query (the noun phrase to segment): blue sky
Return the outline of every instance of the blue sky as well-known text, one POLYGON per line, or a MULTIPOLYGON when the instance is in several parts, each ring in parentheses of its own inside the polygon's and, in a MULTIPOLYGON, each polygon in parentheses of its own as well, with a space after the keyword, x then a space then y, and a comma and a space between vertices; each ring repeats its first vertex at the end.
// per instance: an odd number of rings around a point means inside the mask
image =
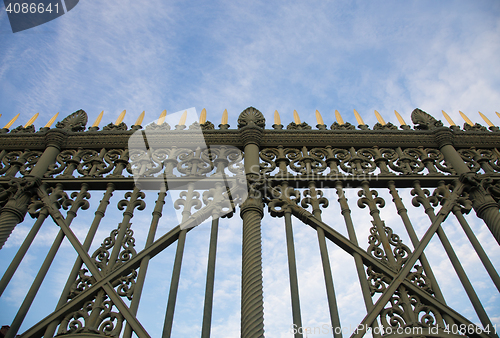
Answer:
MULTIPOLYGON (((35 128, 41 127, 58 111, 61 118, 78 109, 85 109, 91 124, 100 112, 105 111, 101 126, 113 121, 126 108, 125 122, 130 126, 142 111, 146 111, 146 122, 156 119, 162 111, 175 112, 191 107, 207 109, 208 119, 218 125, 224 108, 228 110, 230 128, 235 128, 238 114, 249 105, 263 111, 270 129, 274 110, 279 110, 284 125, 292 121, 292 112, 296 108, 302 120, 316 126, 314 111, 319 109, 327 126, 334 122, 333 110, 338 109, 345 121, 355 122, 352 110, 356 109, 370 126, 376 123, 373 109, 378 110, 387 122, 397 123, 393 111, 397 110, 409 124, 411 111, 417 106, 441 120, 443 109, 461 126, 464 122, 457 111, 462 110, 475 122, 485 124, 478 115, 479 110, 499 126, 500 120, 494 113, 500 110, 500 7, 499 1, 284 1, 268 2, 224 1, 204 2, 85 0, 61 18, 13 35, 3 6, 0 14, 0 128, 18 113, 22 114, 14 127, 25 123, 33 114, 40 112, 35 128)), ((286 253, 277 243, 284 242, 282 221, 265 219, 263 253, 273 258, 264 261, 266 332, 267 337, 286 337, 291 315, 287 288, 286 253)), ((214 317, 214 337, 236 337, 239 325, 239 274, 241 230, 238 215, 222 226, 216 292, 224 302, 218 303, 214 317)), ((303 271, 300 282, 304 325, 328 323, 324 293, 323 280, 318 278, 318 266, 308 264, 310 255, 318 255, 313 230, 296 226, 295 232, 302 245, 297 245, 299 270, 303 271)), ((204 248, 202 253, 187 251, 188 265, 184 266, 178 313, 190 314, 201 306, 209 231, 191 232, 187 248, 204 248), (188 300, 193 289, 201 292, 192 305, 188 300)), ((0 324, 7 324, 13 315, 7 311, 25 291, 36 272, 37 256, 49 249, 46 243, 40 240, 16 277, 19 283, 1 299, 0 324)), ((160 332, 169 285, 172 251, 161 255, 169 263, 155 271, 162 289, 155 290, 165 301, 147 303, 157 305, 157 321, 141 307, 139 314, 147 321, 151 332, 160 332)), ((335 280, 339 285, 344 304, 352 304, 341 315, 344 323, 353 325, 363 317, 362 299, 349 299, 353 286, 348 277, 339 282, 334 271, 343 271, 334 261, 343 255, 330 245, 335 280)), ((436 251, 435 265, 443 268, 441 276, 451 299, 465 298, 454 279, 443 272, 451 268, 441 261, 442 250, 433 240, 431 249, 436 251)), ((453 238, 466 268, 475 269, 477 265, 462 235, 458 231, 453 238)), ((184 321, 177 317, 176 336, 197 335, 198 317, 184 321)), ((491 257, 500 257, 498 248, 485 227, 471 220, 485 244, 491 243, 491 257)), ((18 246, 23 233, 21 225, 1 254, 18 246)), ((482 288, 485 303, 492 289, 477 271, 477 288, 482 288)), ((64 267, 73 264, 61 258, 51 271, 55 277, 64 275, 64 267)), ((490 306, 495 322, 500 324, 499 296, 490 306)), ((105 237, 116 223, 109 221, 100 234, 105 237)), ((32 310, 26 322, 33 323, 41 318, 32 310)), ((47 228, 43 238, 50 238, 58 229, 47 228)), ((369 221, 368 212, 364 209, 358 221, 369 221)), ((367 228, 357 235, 364 246, 367 228)), ((124 196, 117 192, 110 207, 124 196)), ((387 211, 385 220, 395 219, 394 213, 387 211)), ((456 233, 456 222, 449 225, 449 232, 456 233)), ((330 218, 338 217, 338 210, 332 210, 330 218)), ((96 192, 94 205, 103 197, 96 192)), ((170 228, 166 219, 160 230, 170 228)), ((175 217, 171 205, 167 216, 175 217)), ((356 200, 354 191, 351 200, 354 209, 356 200)), ((141 214, 147 221, 150 210, 141 214)), ((421 218, 423 230, 428 219, 421 218)), ((457 303, 455 308, 470 306, 457 303)), ((332 205, 337 198, 331 194, 332 205)))

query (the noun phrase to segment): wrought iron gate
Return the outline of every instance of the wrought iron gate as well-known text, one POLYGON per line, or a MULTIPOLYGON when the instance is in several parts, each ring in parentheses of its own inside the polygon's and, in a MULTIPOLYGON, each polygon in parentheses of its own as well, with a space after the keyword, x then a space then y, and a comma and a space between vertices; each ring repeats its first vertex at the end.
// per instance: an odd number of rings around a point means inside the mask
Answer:
POLYGON ((37 132, 32 125, 11 130, 3 128, 0 140, 0 246, 4 245, 14 228, 28 213, 36 220, 0 282, 1 296, 45 220, 51 218, 60 229, 26 297, 17 312, 6 337, 16 335, 64 238, 68 239, 78 256, 60 296, 56 309, 25 332, 21 337, 119 337, 151 337, 136 316, 140 302, 149 262, 171 245, 176 246, 162 335, 170 338, 187 233, 206 219, 212 219, 201 331, 201 337, 210 337, 219 216, 230 217, 238 210, 242 221, 241 304, 241 337, 264 337, 264 318, 262 256, 261 220, 267 211, 273 217, 284 219, 292 311, 290 319, 296 337, 303 337, 295 248, 291 220, 299 221, 316 230, 326 289, 332 335, 337 338, 343 335, 334 283, 330 262, 327 243, 332 242, 353 257, 367 314, 351 336, 443 337, 450 336, 497 337, 496 330, 441 225, 448 216, 456 218, 499 292, 500 278, 464 215, 473 209, 500 244, 500 132, 498 127, 466 123, 463 129, 454 125, 449 128, 418 108, 412 112, 413 129, 400 118, 401 128, 381 120, 371 129, 360 120, 358 128, 340 119, 327 128, 319 114, 316 129, 297 119, 284 129, 276 112, 272 129, 265 129, 265 117, 251 106, 240 114, 237 129, 230 129, 225 120, 217 130, 212 123, 203 120, 188 127, 181 123, 173 129, 166 123, 149 124, 147 146, 143 151, 128 149, 129 136, 142 128, 138 123, 129 129, 124 123, 109 124, 101 130, 95 125, 86 130, 87 116, 81 109, 57 123, 55 128, 46 127, 37 132), (448 306, 424 251, 436 233, 481 323, 477 326, 456 309, 448 306), (159 178, 168 180, 157 195, 145 245, 141 251, 135 248, 132 221, 135 210, 145 208, 145 194, 155 187, 159 178), (359 198, 356 206, 369 209, 371 225, 367 249, 357 237, 349 203, 344 195, 345 189, 357 189, 359 198), (124 216, 107 238, 94 238, 113 193, 125 190, 125 198, 117 204, 124 216), (166 233, 156 233, 166 195, 179 189, 183 190, 175 204, 182 212, 182 222, 166 233), (82 243, 71 226, 79 211, 89 208, 89 192, 104 191, 82 243), (404 243, 399 235, 402 230, 387 226, 379 213, 386 202, 375 189, 388 191, 411 243, 404 243), (398 188, 411 193, 413 205, 421 207, 429 219, 425 234, 418 237, 398 188), (322 209, 331 203, 323 193, 329 190, 336 191, 341 213, 334 223, 322 220, 322 209), (178 143, 178 136, 202 131, 207 148, 178 143), (94 240, 102 244, 93 252, 88 251, 94 240), (171 146, 159 146, 154 134, 171 146), (342 224, 348 231, 345 237, 339 228, 342 224), (202 180, 206 183, 195 187, 192 182, 202 180), (136 185, 134 175, 142 180, 136 185))

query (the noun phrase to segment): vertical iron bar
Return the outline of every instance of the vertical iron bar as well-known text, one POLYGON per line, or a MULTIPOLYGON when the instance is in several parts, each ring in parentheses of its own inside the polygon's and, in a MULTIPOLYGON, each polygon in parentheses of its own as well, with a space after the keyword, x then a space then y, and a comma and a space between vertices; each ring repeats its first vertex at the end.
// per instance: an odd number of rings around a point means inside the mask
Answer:
POLYGON ((376 228, 386 255, 388 262, 394 269, 398 269, 399 267, 396 261, 393 253, 388 239, 385 230, 385 226, 380 217, 380 213, 372 196, 372 191, 370 191, 369 182, 364 180, 361 184, 362 190, 366 198, 369 202, 367 203, 369 207, 373 222, 376 228))
POLYGON ((297 274, 295 253, 294 246, 292 225, 291 216, 291 211, 288 207, 285 211, 285 229, 287 246, 288 262, 289 268, 290 288, 291 294, 292 310, 293 324, 296 325, 297 331, 295 334, 295 338, 303 338, 302 331, 301 329, 299 333, 299 328, 302 328, 300 308, 299 292, 298 283, 298 278, 297 274))
MULTIPOLYGON (((174 262, 167 306, 162 335, 163 338, 170 338, 173 323, 173 319, 176 301, 181 270, 183 253, 184 249, 187 230, 186 229, 182 229, 179 234, 174 262)), ((188 192, 186 196, 186 203, 184 204, 184 208, 182 212, 182 223, 188 219, 191 213, 190 211, 191 205, 190 203, 194 189, 194 183, 188 183, 188 192)))
POLYGON ((173 269, 168 300, 162 336, 164 338, 169 338, 171 334, 174 313, 179 281, 182 262, 183 250, 184 250, 186 234, 187 231, 184 229, 180 231, 179 236, 177 242, 177 246, 173 269))
MULTIPOLYGON (((148 255, 141 260, 141 262, 138 275, 134 289, 133 296, 132 300, 130 304, 130 310, 133 315, 136 315, 138 308, 148 267, 150 256, 148 255)), ((158 222, 162 215, 162 210, 165 203, 166 189, 165 185, 161 185, 160 191, 158 194, 158 198, 156 202, 155 207, 152 213, 153 216, 145 246, 146 248, 153 243, 157 228, 158 222)), ((132 334, 132 329, 129 323, 127 323, 123 334, 123 338, 130 338, 132 334)))
MULTIPOLYGON (((414 248, 420 243, 407 213, 407 210, 404 205, 403 202, 398 193, 395 186, 395 182, 391 180, 388 182, 388 186, 398 213, 400 216, 406 229, 414 248)), ((437 299, 441 300, 445 305, 446 302, 433 272, 427 259, 423 252, 419 259, 425 272, 431 283, 432 289, 437 299)), ((450 325, 454 323, 453 319, 447 315, 443 315, 446 321, 450 325)))
MULTIPOLYGON (((26 315, 31 306, 36 295, 51 265, 64 238, 64 233, 62 229, 60 229, 50 249, 31 286, 23 302, 16 315, 6 336, 6 338, 14 338, 23 322, 26 315)), ((67 214, 66 222, 69 227, 76 214, 76 209, 80 208, 78 204, 74 204, 67 214)), ((83 184, 79 196, 87 194, 87 186, 83 184)), ((58 184, 56 189, 63 190, 62 184, 58 184)))
MULTIPOLYGON (((82 245, 83 249, 88 252, 97 230, 100 224, 101 220, 104 216, 111 197, 115 188, 113 183, 108 183, 107 188, 99 205, 95 212, 95 216, 82 245)), ((57 309, 64 305, 67 301, 72 285, 76 280, 83 263, 82 258, 78 255, 62 292, 56 308, 57 309)), ((58 324, 57 322, 53 322, 48 325, 44 335, 44 337, 52 337, 58 324)))
POLYGON ((48 215, 48 210, 44 208, 40 213, 36 221, 20 247, 5 273, 0 281, 0 296, 2 295, 10 281, 15 272, 16 271, 37 234, 41 226, 47 217, 48 215))
POLYGON ((210 334, 212 314, 213 298, 214 287, 215 269, 216 260, 217 242, 219 218, 212 219, 212 224, 209 248, 206 285, 205 296, 204 311, 203 316, 202 329, 201 338, 209 338, 210 334))
POLYGON ((463 229, 479 257, 484 266, 491 278, 496 287, 500 291, 500 278, 496 270, 479 242, 477 238, 471 229, 468 223, 464 217, 458 206, 453 207, 453 212, 463 229))
MULTIPOLYGON (((351 216, 351 211, 343 190, 343 185, 341 181, 337 181, 336 186, 337 193, 339 197, 338 201, 341 207, 341 212, 344 218, 350 241, 359 247, 351 216)), ((366 276, 362 259, 359 254, 353 252, 353 255, 359 280, 365 305, 367 311, 370 312, 374 305, 371 296, 370 288, 366 276)), ((379 325, 376 318, 371 325, 373 336, 377 338, 380 337, 379 325)))
MULTIPOLYGON (((484 327, 493 327, 491 322, 482 305, 456 254, 451 245, 441 225, 439 225, 436 232, 460 280, 480 320, 484 327)), ((430 204, 425 197, 425 195, 421 189, 419 181, 414 181, 414 188, 418 195, 423 196, 421 203, 424 205, 425 211, 431 221, 434 222, 437 218, 434 212, 434 208, 430 204)))
MULTIPOLYGON (((324 230, 320 227, 316 228, 324 276, 329 308, 331 323, 335 338, 342 338, 342 333, 336 297, 332 273, 325 237, 324 230)), ((310 181, 309 184, 310 197, 313 208, 313 214, 317 219, 321 220, 321 213, 320 204, 318 198, 318 193, 314 181, 310 181)))

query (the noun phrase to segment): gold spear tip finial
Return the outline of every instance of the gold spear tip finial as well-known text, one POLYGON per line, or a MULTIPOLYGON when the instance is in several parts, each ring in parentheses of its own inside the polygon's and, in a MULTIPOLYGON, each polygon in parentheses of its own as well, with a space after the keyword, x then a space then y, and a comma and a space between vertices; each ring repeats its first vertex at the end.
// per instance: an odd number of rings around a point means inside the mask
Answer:
POLYGON ((383 125, 386 125, 386 123, 380 113, 376 110, 374 110, 376 117, 379 123, 383 125))
POLYGON ((281 124, 280 116, 277 110, 275 110, 274 115, 274 124, 279 125, 281 124))
POLYGON ((120 125, 118 124, 122 123, 123 120, 125 116, 126 112, 126 110, 122 111, 122 112, 117 119, 115 123, 115 125, 120 125))
POLYGON ((402 126, 407 124, 405 122, 404 120, 400 114, 395 110, 394 111, 396 116, 401 126, 402 124, 402 126))
POLYGON ((45 128, 50 128, 53 123, 54 123, 56 119, 59 114, 59 112, 57 112, 48 122, 45 126, 45 128))
POLYGON ((462 117, 466 122, 468 124, 472 126, 475 125, 472 122, 463 112, 459 111, 459 112, 462 117))
POLYGON ((493 124, 485 115, 480 112, 478 112, 479 114, 488 125, 489 126, 491 127, 494 126, 493 124))
POLYGON ((93 127, 98 127, 100 123, 103 116, 104 111, 102 111, 98 116, 92 126, 93 127))
POLYGON ((343 125, 345 124, 343 119, 341 115, 338 111, 339 110, 335 110, 335 115, 337 122, 339 125, 343 125))
POLYGON ((145 115, 145 111, 143 111, 139 116, 134 125, 139 126, 141 125, 145 115))
POLYGON ((182 115, 179 122, 179 126, 180 124, 181 126, 186 124, 187 114, 187 110, 185 110, 182 115))
POLYGON ((165 109, 160 115, 160 116, 157 122, 157 125, 160 125, 164 123, 167 113, 167 112, 165 109))
POLYGON ((227 109, 225 109, 222 115, 221 124, 223 125, 228 124, 228 114, 227 109))
POLYGON ((31 125, 32 125, 39 115, 39 113, 37 113, 25 124, 24 128, 29 127, 31 125))
POLYGON ((456 126, 456 125, 449 115, 443 110, 442 111, 443 115, 450 125, 451 126, 456 126))
POLYGON ((324 125, 324 123, 321 115, 319 111, 317 109, 315 112, 317 123, 319 125, 324 125))
POLYGON ((355 117, 357 121, 358 125, 363 125, 365 124, 360 115, 355 109, 353 109, 355 117))
POLYGON ((20 115, 20 113, 19 113, 9 121, 4 127, 4 129, 9 129, 14 123, 20 115))
POLYGON ((295 109, 293 113, 294 118, 294 122, 297 124, 301 124, 300 118, 299 115, 295 109))
POLYGON ((500 113, 496 112, 495 112, 498 117, 500 118, 500 113))
POLYGON ((204 124, 206 121, 206 114, 207 116, 206 110, 207 109, 203 108, 200 114, 200 118, 199 122, 200 124, 204 124))

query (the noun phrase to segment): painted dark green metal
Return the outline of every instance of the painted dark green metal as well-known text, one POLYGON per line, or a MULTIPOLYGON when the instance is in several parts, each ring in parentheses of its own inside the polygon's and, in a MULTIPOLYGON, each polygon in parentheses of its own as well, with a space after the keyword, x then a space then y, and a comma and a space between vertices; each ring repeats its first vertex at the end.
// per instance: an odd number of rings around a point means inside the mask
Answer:
MULTIPOLYGON (((135 158, 128 148, 128 137, 143 127, 110 124, 100 131, 95 127, 86 129, 87 117, 83 110, 73 113, 51 129, 17 128, 13 131, 4 130, 0 136, 0 249, 28 212, 37 219, 0 282, 0 296, 6 288, 45 220, 50 218, 61 228, 8 332, 7 338, 15 337, 64 238, 68 239, 78 255, 55 310, 24 333, 23 337, 130 337, 134 334, 142 338, 150 335, 136 317, 150 260, 172 244, 177 243, 162 337, 171 335, 185 240, 191 228, 212 217, 204 305, 200 333, 203 338, 210 338, 215 280, 218 225, 221 200, 207 201, 197 212, 191 212, 194 205, 202 205, 191 183, 202 175, 205 179, 195 189, 214 193, 213 186, 222 176, 228 183, 242 179, 230 174, 230 166, 245 167, 248 198, 242 202, 218 185, 215 194, 229 196, 234 208, 239 206, 242 226, 241 338, 264 337, 264 309, 261 223, 266 207, 272 217, 284 217, 290 281, 292 313, 284 314, 297 328, 302 326, 299 291, 299 274, 296 267, 292 223, 294 218, 316 229, 332 327, 342 328, 327 247, 327 240, 353 256, 366 311, 362 328, 351 337, 363 337, 367 327, 388 329, 400 326, 438 330, 438 334, 427 331, 417 336, 456 337, 444 331, 445 325, 475 325, 447 304, 424 252, 429 241, 437 234, 483 326, 488 327, 491 322, 441 225, 451 213, 456 217, 496 287, 500 291, 500 277, 463 215, 473 208, 500 244, 500 133, 498 127, 485 128, 480 125, 448 128, 428 114, 418 109, 412 112, 413 127, 376 124, 371 131, 366 124, 356 128, 349 124, 318 125, 315 130, 306 123, 273 126, 265 130, 265 117, 252 106, 239 115, 237 130, 222 124, 217 130, 211 122, 188 126, 154 126, 148 139, 149 153, 140 155, 150 158, 155 150, 165 151, 165 158, 156 163, 169 179, 168 190, 185 189, 181 224, 154 240, 167 190, 160 191, 154 208, 145 248, 137 252, 123 245, 134 239, 131 222, 135 209, 144 208, 143 190, 158 188, 154 173, 135 158), (95 253, 88 252, 113 193, 126 192, 118 206, 125 209, 122 220, 95 253), (368 209, 372 219, 368 248, 362 248, 358 242, 349 204, 343 191, 350 188, 359 188, 357 207, 368 209), (105 190, 84 243, 80 243, 69 226, 77 216, 77 211, 88 207, 88 191, 105 190), (413 251, 382 218, 379 210, 387 202, 378 195, 377 189, 387 189, 412 243, 413 251), (398 188, 412 188, 414 206, 422 206, 430 221, 426 234, 418 239, 398 188), (330 203, 322 194, 327 189, 335 189, 348 236, 344 236, 322 220, 320 211, 330 203), (200 131, 212 153, 186 159, 179 157, 178 149, 197 146, 190 135, 200 131), (243 158, 215 152, 220 145, 238 148, 243 158), (100 326, 105 315, 115 316, 114 324, 106 331, 100 326), (417 305, 429 309, 433 321, 420 319, 417 305), (190 174, 173 171, 182 162, 192 166, 190 174), (123 279, 135 286, 119 292, 114 288, 123 279), (83 311, 89 314, 78 329, 74 316, 83 311), (140 167, 143 178, 138 186, 133 177, 135 167, 140 167), (200 162, 211 170, 199 175, 200 162), (70 207, 65 218, 58 209, 70 207), (64 191, 80 191, 70 198, 64 191), (83 305, 88 302, 95 305, 91 310, 83 305), (77 288, 84 281, 88 287, 77 288)), ((498 337, 484 332, 471 334, 471 337, 498 337)), ((341 338, 343 333, 333 331, 335 338, 341 338)), ((382 334, 371 332, 377 338, 382 334)))

